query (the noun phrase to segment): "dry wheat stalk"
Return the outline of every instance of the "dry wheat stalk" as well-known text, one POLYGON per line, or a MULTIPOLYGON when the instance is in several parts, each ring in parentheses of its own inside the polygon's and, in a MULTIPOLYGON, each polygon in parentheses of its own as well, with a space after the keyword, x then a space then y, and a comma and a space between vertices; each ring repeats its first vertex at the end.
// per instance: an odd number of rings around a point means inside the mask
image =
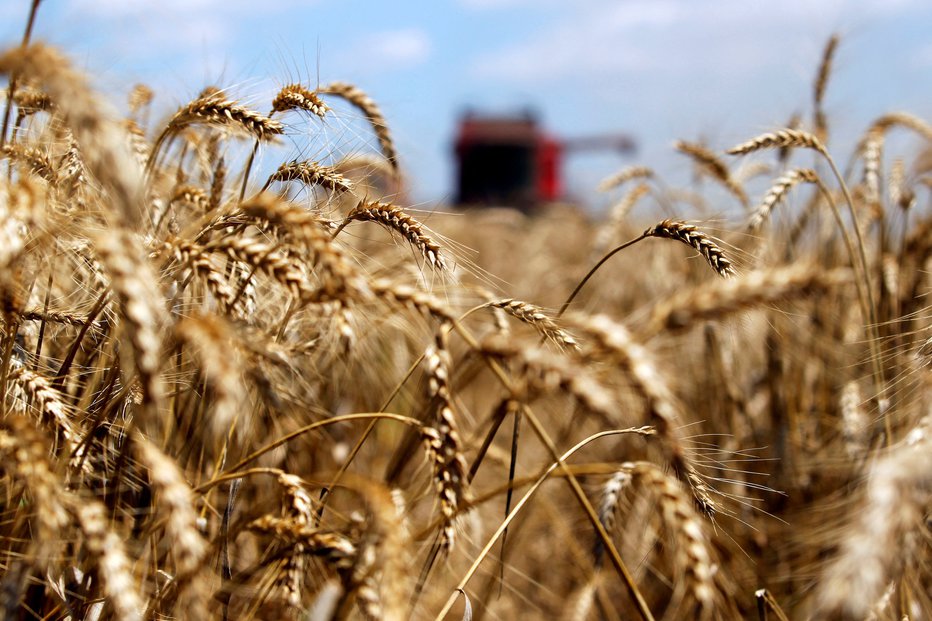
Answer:
POLYGON ((568 319, 584 334, 592 339, 592 345, 599 349, 588 352, 602 358, 606 353, 609 360, 620 365, 632 379, 636 390, 646 402, 650 415, 650 424, 655 426, 659 437, 664 443, 670 461, 678 477, 691 487, 698 503, 706 515, 713 516, 716 509, 708 487, 699 475, 683 446, 680 429, 684 420, 680 407, 664 376, 660 372, 651 352, 638 342, 624 326, 603 315, 591 316, 572 316, 568 319))
POLYGON ((52 420, 62 430, 65 440, 75 446, 80 442, 80 436, 72 419, 72 415, 64 400, 65 396, 58 390, 44 377, 24 367, 19 367, 11 371, 8 377, 9 381, 20 386, 24 393, 32 400, 35 407, 43 416, 52 420))
POLYGON ((802 263, 785 267, 753 271, 727 281, 718 281, 676 293, 654 306, 648 324, 642 333, 647 338, 665 331, 676 331, 685 329, 705 320, 721 320, 732 314, 787 298, 803 296, 828 289, 851 281, 850 271, 843 269, 824 271, 802 263))
POLYGON ((609 219, 610 224, 613 228, 617 228, 624 220, 628 213, 632 210, 639 200, 648 194, 651 188, 646 184, 639 184, 628 193, 610 210, 609 219))
POLYGON ((358 183, 364 182, 371 187, 380 187, 377 182, 381 181, 383 183, 389 182, 396 176, 396 172, 384 158, 375 154, 363 153, 355 153, 343 157, 334 164, 334 170, 338 173, 354 180, 358 183))
POLYGON ((650 192, 650 186, 644 183, 636 186, 622 197, 617 203, 610 208, 608 222, 599 228, 596 238, 593 244, 599 254, 603 253, 609 245, 630 211, 634 208, 638 201, 650 192))
POLYGON ((120 301, 120 309, 125 322, 124 329, 132 347, 136 369, 142 386, 145 407, 157 407, 162 399, 162 386, 159 376, 161 364, 161 329, 169 324, 156 276, 150 265, 142 260, 135 252, 138 245, 137 240, 126 231, 117 229, 99 236, 96 241, 96 251, 105 269, 111 278, 112 286, 120 301))
POLYGON ((764 161, 745 161, 732 174, 732 178, 738 183, 742 185, 758 177, 772 174, 774 166, 764 161))
POLYGON ((823 105, 828 80, 831 73, 834 56, 839 42, 838 34, 833 34, 826 43, 813 87, 814 117, 815 134, 819 137, 820 141, 825 142, 828 133, 827 118, 823 105))
POLYGON ((85 78, 72 69, 69 62, 57 52, 39 43, 5 52, 0 58, 0 72, 24 74, 36 81, 56 104, 65 124, 73 133, 76 143, 80 145, 84 161, 96 180, 106 188, 115 208, 109 211, 127 226, 137 227, 144 221, 142 208, 144 196, 142 171, 130 153, 123 128, 115 119, 116 115, 88 86, 85 78))
POLYGON ((883 115, 875 120, 868 131, 868 133, 877 130, 883 133, 895 126, 904 127, 913 131, 927 140, 932 140, 932 126, 924 120, 912 114, 904 112, 894 112, 883 115))
POLYGON ((18 109, 17 116, 17 125, 21 123, 23 119, 39 112, 49 111, 54 107, 54 103, 49 95, 45 93, 32 88, 18 88, 15 92, 13 99, 18 109))
POLYGON ((133 119, 127 119, 123 121, 122 125, 127 133, 128 140, 130 148, 137 162, 141 166, 145 166, 151 154, 151 149, 146 136, 144 132, 133 119))
POLYGON ((345 253, 322 228, 320 220, 306 210, 266 193, 262 193, 239 206, 242 213, 247 216, 264 220, 279 227, 311 253, 312 260, 320 269, 321 287, 303 298, 306 303, 355 300, 367 298, 370 291, 367 283, 345 253))
POLYGON ((5 270, 14 264, 24 253, 34 225, 42 223, 44 201, 39 198, 38 189, 30 178, 21 178, 14 184, 0 183, 0 269, 5 270))
POLYGON ((316 93, 307 89, 301 84, 294 83, 285 86, 279 91, 273 100, 272 105, 272 109, 273 113, 287 111, 297 109, 306 111, 323 118, 329 109, 316 93))
POLYGON ((765 195, 760 204, 749 220, 747 232, 756 234, 762 227, 764 223, 769 217, 774 208, 781 203, 791 188, 800 183, 817 183, 818 177, 814 170, 797 168, 791 170, 776 180, 765 195))
POLYGON ((562 328, 540 307, 530 303, 509 298, 489 302, 488 306, 502 310, 507 314, 531 326, 544 337, 551 340, 560 346, 571 349, 578 349, 578 343, 567 331, 562 328))
POLYGON ((48 155, 38 148, 26 146, 18 143, 4 145, 0 151, 3 156, 15 161, 21 162, 26 165, 26 169, 37 175, 51 185, 54 185, 57 179, 56 170, 48 155))
POLYGON ((353 186, 351 182, 336 171, 331 167, 322 165, 312 160, 284 162, 267 180, 264 189, 269 187, 273 182, 299 181, 308 187, 319 186, 334 192, 352 192, 353 186))
POLYGON ((236 290, 231 286, 223 272, 205 254, 203 247, 193 243, 178 239, 172 239, 164 244, 171 252, 174 259, 181 265, 192 270, 195 275, 202 279, 210 292, 220 304, 223 313, 238 316, 242 314, 242 295, 238 296, 236 290))
POLYGON ((176 581, 186 581, 199 570, 208 550, 207 544, 197 528, 197 514, 194 504, 195 500, 191 488, 177 463, 144 437, 138 434, 133 438, 137 457, 147 471, 149 480, 157 495, 160 502, 154 503, 157 511, 165 515, 165 530, 175 562, 176 572, 174 577, 176 581))
POLYGON ((198 213, 206 213, 209 202, 208 195, 202 188, 190 185, 178 185, 173 192, 170 199, 170 203, 185 203, 193 206, 198 213))
POLYGON ((688 156, 699 166, 700 170, 706 171, 711 177, 717 180, 744 205, 748 205, 748 198, 746 192, 733 178, 726 164, 712 151, 700 144, 687 142, 681 140, 676 142, 674 146, 676 150, 688 156))
POLYGON ((394 205, 377 201, 371 201, 361 200, 346 216, 341 228, 351 221, 369 221, 381 224, 390 230, 397 232, 413 246, 418 249, 427 262, 437 270, 444 270, 448 267, 440 245, 430 236, 426 227, 420 222, 403 211, 403 209, 394 205))
POLYGON ((334 82, 318 89, 318 93, 341 97, 361 111, 369 121, 377 137, 383 154, 397 174, 398 169, 397 154, 384 115, 375 102, 364 92, 356 86, 343 82, 334 82))
POLYGON ((222 438, 228 433, 239 412, 245 411, 248 401, 235 354, 236 337, 232 329, 225 320, 217 316, 202 316, 194 315, 184 319, 177 324, 176 333, 183 341, 193 348, 201 365, 202 371, 213 391, 213 416, 210 422, 212 438, 222 438))
MULTIPOLYGON (((76 314, 65 311, 38 309, 27 309, 21 312, 21 319, 28 321, 42 321, 50 323, 57 323, 77 327, 83 327, 88 321, 88 316, 76 314)), ((93 322, 90 329, 101 330, 102 326, 101 322, 93 322)))
POLYGON ((449 323, 455 321, 455 316, 450 308, 444 303, 429 293, 403 283, 399 283, 388 279, 381 278, 370 282, 370 289, 377 298, 383 298, 401 306, 412 308, 427 316, 433 317, 442 323, 449 323))
MULTIPOLYGON (((601 489, 601 495, 598 516, 607 533, 612 535, 615 529, 617 508, 623 493, 630 486, 633 480, 630 472, 625 469, 620 469, 605 481, 601 489)), ((601 539, 596 539, 595 554, 596 565, 601 566, 604 549, 601 539)))
POLYGON ((227 169, 224 158, 220 157, 217 161, 213 171, 207 207, 208 212, 214 211, 222 204, 223 198, 223 191, 226 181, 227 169))
POLYGON ((617 425, 618 419, 617 401, 613 393, 594 375, 581 366, 572 364, 566 357, 556 355, 541 348, 518 343, 497 333, 484 339, 479 344, 479 353, 485 356, 509 360, 517 364, 515 372, 521 383, 521 388, 533 397, 562 390, 569 394, 588 411, 597 415, 606 425, 617 425))
POLYGON ((837 557, 828 568, 819 589, 817 607, 823 618, 860 620, 866 618, 882 595, 889 581, 895 580, 912 553, 906 537, 912 532, 922 528, 932 499, 932 452, 929 441, 929 421, 926 417, 904 440, 873 464, 867 479, 865 504, 859 512, 851 529, 844 537, 837 557))
POLYGON ((714 241, 695 226, 682 221, 667 219, 649 228, 643 233, 643 237, 654 237, 678 240, 696 249, 719 275, 725 278, 734 277, 736 273, 731 262, 727 257, 723 249, 714 241))
POLYGON ((882 214, 881 183, 881 165, 884 137, 883 130, 875 129, 868 133, 862 142, 860 153, 863 163, 863 182, 866 192, 865 201, 874 214, 882 214))
MULTIPOLYGON (((285 500, 283 508, 283 516, 294 521, 298 525, 302 527, 309 527, 313 520, 313 504, 309 494, 300 478, 291 474, 281 473, 278 478, 279 483, 285 490, 285 500)), ((295 609, 300 608, 302 600, 302 588, 305 577, 305 545, 299 541, 291 549, 286 559, 280 586, 284 593, 288 605, 295 609)))
POLYGON ((70 191, 71 195, 77 195, 86 185, 88 180, 87 175, 87 169, 85 165, 81 150, 78 145, 73 136, 69 132, 68 139, 68 147, 65 153, 58 162, 58 167, 57 172, 58 178, 63 184, 67 183, 70 191))
POLYGON ((116 619, 120 621, 143 621, 146 606, 137 588, 130 561, 121 537, 111 528, 108 513, 103 504, 92 498, 74 499, 68 507, 83 535, 82 543, 96 562, 96 572, 102 584, 102 590, 113 609, 116 619))
POLYGON ((322 557, 337 570, 349 570, 353 567, 357 554, 357 546, 347 537, 340 533, 324 530, 311 526, 301 524, 293 518, 280 518, 270 515, 265 515, 254 520, 246 526, 250 530, 273 535, 287 545, 303 544, 311 555, 322 557))
POLYGON ((17 481, 29 494, 35 507, 35 519, 38 525, 38 537, 36 541, 42 545, 57 540, 60 536, 60 532, 69 522, 67 510, 63 502, 63 485, 48 459, 48 440, 39 433, 32 422, 21 416, 7 415, 0 426, 0 467, 7 476, 17 481))
POLYGON ((842 390, 839 401, 839 408, 841 415, 841 421, 842 437, 847 455, 852 459, 859 460, 864 456, 867 445, 866 431, 868 426, 868 419, 862 407, 862 398, 857 381, 850 381, 845 384, 842 390))
POLYGON ((741 155, 768 148, 779 148, 800 147, 813 149, 824 155, 828 152, 820 140, 814 135, 800 129, 782 129, 777 131, 762 134, 746 142, 729 149, 727 153, 731 155, 741 155))
POLYGON ((676 569, 686 577, 685 587, 697 606, 696 619, 710 619, 720 597, 715 581, 717 566, 713 560, 713 553, 704 530, 702 521, 695 511, 687 493, 678 481, 669 477, 654 464, 647 462, 631 462, 622 465, 622 470, 627 470, 657 496, 664 524, 671 531, 676 544, 674 552, 674 562, 676 569))
POLYGON ((161 144, 166 140, 190 125, 201 124, 239 129, 261 141, 268 140, 273 136, 282 134, 285 128, 282 124, 245 107, 232 100, 227 99, 222 91, 211 90, 206 92, 188 104, 180 108, 170 119, 155 142, 153 153, 157 153, 161 144))
POLYGON ((281 250, 277 244, 271 244, 247 237, 226 237, 217 241, 206 244, 203 250, 224 253, 232 259, 249 265, 253 270, 266 274, 278 282, 294 295, 299 296, 305 293, 310 293, 311 286, 307 283, 307 278, 297 261, 281 250))
POLYGON ((150 105, 154 98, 154 93, 149 87, 144 84, 139 84, 134 85, 127 97, 127 101, 131 114, 138 114, 142 108, 150 105))
POLYGON ((630 180, 637 179, 645 179, 654 177, 654 172, 651 168, 644 166, 629 166, 616 173, 612 174, 601 181, 598 187, 598 191, 606 192, 622 185, 630 180))
POLYGON ((461 443, 454 414, 450 378, 451 360, 447 345, 447 329, 442 325, 436 334, 434 343, 426 352, 424 356, 428 381, 427 395, 434 413, 431 423, 421 431, 432 467, 443 520, 441 528, 440 545, 444 551, 451 551, 455 543, 455 520, 460 503, 468 496, 467 479, 467 464, 461 449, 461 443))
POLYGON ((904 211, 908 211, 915 205, 916 197, 914 190, 910 186, 907 181, 905 163, 902 158, 895 158, 891 165, 888 180, 888 194, 891 204, 895 205, 904 211))

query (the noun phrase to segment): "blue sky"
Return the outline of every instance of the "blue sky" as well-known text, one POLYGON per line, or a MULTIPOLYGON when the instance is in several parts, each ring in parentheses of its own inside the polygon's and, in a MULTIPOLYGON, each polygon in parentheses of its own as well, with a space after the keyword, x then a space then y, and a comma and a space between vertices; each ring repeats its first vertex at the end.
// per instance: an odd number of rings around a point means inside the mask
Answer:
MULTIPOLYGON (((592 189, 604 174, 634 161, 654 165, 675 175, 689 168, 671 149, 674 139, 703 139, 722 149, 764 130, 783 125, 794 110, 808 112, 812 79, 825 38, 835 31, 843 37, 826 101, 839 149, 849 149, 859 131, 874 117, 890 110, 905 110, 932 119, 932 3, 925 0, 724 0, 709 2, 690 0, 482 0, 414 1, 304 0, 44 0, 33 36, 60 46, 91 74, 101 89, 116 96, 140 80, 157 90, 156 110, 166 114, 209 84, 220 84, 264 111, 274 88, 295 79, 312 84, 339 79, 356 83, 379 101, 393 131, 417 201, 442 201, 452 193, 451 143, 458 114, 465 107, 494 112, 533 107, 553 134, 568 137, 617 132, 633 133, 642 147, 633 161, 610 155, 573 157, 567 164, 566 183, 572 192, 592 201, 592 189)), ((3 0, 0 4, 0 37, 9 46, 20 40, 29 0, 3 0)))

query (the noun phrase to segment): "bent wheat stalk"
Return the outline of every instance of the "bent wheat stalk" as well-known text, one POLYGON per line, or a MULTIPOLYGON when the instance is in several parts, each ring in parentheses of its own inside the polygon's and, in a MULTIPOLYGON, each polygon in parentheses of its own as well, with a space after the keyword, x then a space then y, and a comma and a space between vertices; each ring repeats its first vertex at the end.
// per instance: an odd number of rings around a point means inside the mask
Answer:
POLYGON ((648 229, 639 236, 611 250, 595 264, 577 285, 573 291, 561 306, 556 317, 561 317, 585 285, 599 269, 614 255, 648 237, 657 237, 678 240, 696 249, 716 272, 724 278, 729 278, 737 274, 722 248, 694 226, 681 221, 667 219, 648 229))
MULTIPOLYGON (((817 136, 802 130, 782 129, 775 132, 764 133, 727 151, 730 155, 741 155, 768 148, 804 147, 814 150, 825 159, 833 173, 845 199, 856 237, 863 289, 867 299, 867 309, 869 320, 868 328, 876 393, 883 409, 887 401, 885 380, 880 361, 877 326, 877 310, 873 294, 863 238, 853 199, 841 173, 827 149, 817 136)), ((892 428, 888 417, 884 417, 888 442, 892 442, 892 428)), ((843 233, 846 228, 836 212, 836 218, 843 233)))

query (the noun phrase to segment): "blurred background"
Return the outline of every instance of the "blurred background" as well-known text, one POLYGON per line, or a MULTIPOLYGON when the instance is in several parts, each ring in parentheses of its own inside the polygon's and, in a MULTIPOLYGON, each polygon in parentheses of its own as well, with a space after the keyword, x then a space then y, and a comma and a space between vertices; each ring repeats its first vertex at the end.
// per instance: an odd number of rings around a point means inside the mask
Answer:
MULTIPOLYGON (((594 188, 605 175, 627 164, 648 163, 667 177, 688 178, 690 163, 671 148, 674 139, 698 140, 719 151, 760 132, 784 126, 793 113, 810 111, 812 83, 824 44, 833 32, 842 36, 826 98, 833 149, 847 154, 872 118, 891 110, 907 110, 927 119, 932 117, 932 4, 926 0, 786 0, 782 2, 663 0, 469 0, 390 2, 282 0, 157 0, 45 0, 40 7, 34 38, 62 46, 117 103, 123 104, 128 86, 141 81, 155 90, 155 120, 194 97, 207 84, 217 84, 264 112, 278 87, 296 80, 312 86, 340 79, 355 83, 375 98, 386 116, 410 184, 409 199, 431 209, 457 199, 455 143, 471 120, 529 121, 536 138, 546 139, 562 159, 556 192, 595 211, 604 208, 594 188)), ((19 42, 29 5, 28 0, 5 0, 0 5, 0 28, 5 46, 19 42)), ((350 124, 330 129, 337 143, 341 132, 358 131, 350 124)), ((481 135, 474 122, 471 137, 481 135)))

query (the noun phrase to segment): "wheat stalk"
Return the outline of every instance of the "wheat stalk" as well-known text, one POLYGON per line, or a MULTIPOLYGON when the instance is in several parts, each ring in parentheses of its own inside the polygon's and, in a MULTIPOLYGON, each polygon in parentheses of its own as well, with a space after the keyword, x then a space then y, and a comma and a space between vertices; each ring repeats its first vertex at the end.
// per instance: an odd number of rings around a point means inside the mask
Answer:
POLYGON ((746 142, 729 149, 727 153, 731 155, 742 155, 769 148, 785 148, 798 147, 809 148, 823 154, 827 154, 826 148, 816 136, 803 130, 795 129, 782 129, 777 131, 762 134, 746 142))
POLYGON ((831 72, 833 61, 840 38, 837 34, 833 34, 826 43, 813 86, 813 102, 815 133, 823 143, 827 138, 828 131, 827 118, 823 106, 826 89, 831 72))
POLYGON ((383 154, 397 175, 398 170, 397 153, 384 116, 377 104, 363 91, 354 85, 344 82, 333 82, 317 90, 321 93, 341 97, 361 111, 369 121, 376 135, 383 154))
POLYGON ((789 298, 810 295, 851 281, 850 273, 846 270, 822 271, 805 264, 800 263, 792 266, 748 272, 735 279, 716 282, 678 292, 655 306, 643 334, 648 338, 664 331, 676 331, 685 329, 703 320, 722 320, 737 312, 789 298))
POLYGON ((791 188, 800 183, 817 183, 818 179, 814 170, 797 168, 792 169, 776 180, 762 199, 760 204, 749 220, 747 229, 749 233, 757 234, 772 212, 784 199, 791 188))
POLYGON ((489 302, 487 305, 493 308, 501 309, 507 314, 531 326, 544 337, 565 348, 574 349, 579 348, 576 340, 565 330, 561 327, 540 307, 530 303, 509 298, 489 302))
POLYGON ((434 411, 432 423, 422 429, 422 434, 432 466, 443 519, 439 544, 442 550, 449 552, 453 549, 455 541, 454 521, 461 503, 467 498, 468 488, 467 465, 461 449, 461 442, 454 413, 450 380, 451 360, 447 344, 447 329, 442 326, 436 334, 434 343, 427 351, 424 357, 428 380, 428 398, 434 411))
POLYGON ((339 193, 353 191, 352 183, 332 168, 311 160, 295 161, 284 163, 269 177, 262 190, 266 190, 273 182, 299 181, 309 187, 318 186, 339 193))
POLYGON ((713 152, 702 145, 681 140, 676 142, 674 146, 676 150, 686 155, 699 165, 700 169, 708 172, 710 176, 718 181, 744 205, 748 205, 748 198, 746 192, 733 178, 726 164, 713 152))
POLYGON ((890 580, 895 578, 912 551, 903 545, 907 534, 915 529, 924 528, 921 524, 927 512, 932 491, 932 452, 929 445, 929 421, 924 419, 907 438, 872 466, 866 484, 865 504, 857 516, 853 528, 843 539, 838 556, 828 568, 819 589, 817 605, 819 612, 827 618, 844 619, 863 619, 868 616, 890 580))
POLYGON ((323 118, 329 109, 316 93, 307 89, 301 84, 294 83, 285 86, 277 93, 272 103, 272 113, 278 113, 296 109, 306 111, 319 117, 323 118))
POLYGON ((603 179, 598 186, 598 190, 602 192, 607 192, 622 185, 628 181, 635 179, 646 179, 654 177, 655 173, 651 168, 644 166, 629 166, 603 179))
POLYGON ((725 251, 713 240, 695 226, 682 221, 667 219, 649 228, 643 233, 643 237, 654 237, 671 239, 680 241, 696 249, 706 260, 711 267, 721 276, 725 278, 735 277, 736 273, 731 261, 727 257, 725 251))
POLYGON ((351 221, 369 221, 381 224, 390 230, 397 232, 412 245, 417 248, 428 263, 437 270, 446 270, 448 266, 445 258, 441 251, 441 247, 428 233, 427 229, 422 223, 403 211, 403 209, 394 205, 377 201, 369 202, 363 199, 349 212, 340 227, 335 231, 334 236, 351 221))

